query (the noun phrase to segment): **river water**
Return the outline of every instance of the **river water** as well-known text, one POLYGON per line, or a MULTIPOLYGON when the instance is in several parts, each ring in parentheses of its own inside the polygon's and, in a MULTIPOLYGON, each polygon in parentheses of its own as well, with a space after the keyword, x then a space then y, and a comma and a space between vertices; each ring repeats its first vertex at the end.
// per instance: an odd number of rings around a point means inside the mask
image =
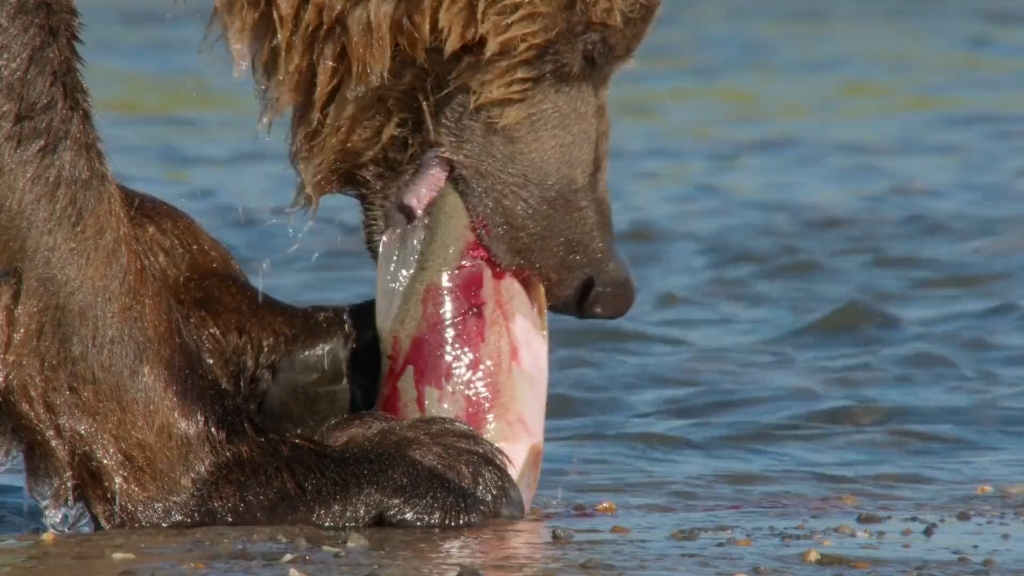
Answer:
MULTIPOLYGON (((629 317, 611 324, 552 318, 552 377, 539 518, 512 526, 453 532, 374 530, 361 532, 370 544, 345 546, 345 535, 297 528, 113 533, 36 542, 17 467, 3 473, 0 570, 46 574, 368 574, 455 574, 465 564, 488 574, 649 574, 1024 573, 1024 488, 1024 326, 1024 4, 1010 0, 669 1, 634 63, 616 77, 612 93, 613 136, 610 169, 616 229, 641 291, 629 317), (552 542, 554 527, 576 531, 572 542, 552 542), (824 568, 802 561, 811 548, 823 555, 824 568), (881 514, 882 524, 859 524, 861 512, 881 514), (605 499, 617 504, 614 514, 592 512, 605 499)), ((362 245, 356 206, 349 198, 328 197, 313 225, 284 216, 294 188, 282 122, 267 135, 256 128, 258 110, 248 77, 233 78, 223 45, 201 50, 209 2, 94 0, 79 2, 87 20, 85 57, 102 133, 120 179, 182 207, 228 246, 263 290, 294 303, 343 303, 373 296, 374 268, 362 245)))

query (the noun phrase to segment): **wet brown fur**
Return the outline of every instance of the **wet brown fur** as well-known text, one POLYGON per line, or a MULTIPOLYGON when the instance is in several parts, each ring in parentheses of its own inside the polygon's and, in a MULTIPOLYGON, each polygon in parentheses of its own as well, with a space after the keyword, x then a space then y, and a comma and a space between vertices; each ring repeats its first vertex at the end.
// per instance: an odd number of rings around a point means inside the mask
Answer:
MULTIPOLYGON (((326 346, 347 357, 354 347, 373 345, 359 333, 357 308, 298 308, 260 297, 227 252, 179 210, 116 183, 106 162, 78 65, 78 15, 71 0, 7 0, 0 4, 0 237, 0 401, 3 441, 22 448, 30 491, 52 507, 84 502, 98 527, 261 523, 465 525, 487 518, 522 515, 522 504, 499 451, 463 425, 443 418, 396 422, 375 414, 326 419, 304 433, 296 421, 269 422, 262 403, 282 372, 300 381, 311 373, 329 382, 352 377, 346 360, 319 375, 308 360, 326 346)), ((607 150, 606 85, 615 68, 631 55, 650 23, 659 0, 305 0, 217 0, 215 15, 237 60, 249 60, 265 99, 267 118, 292 110, 292 159, 301 177, 300 201, 310 205, 329 192, 352 192, 362 203, 371 254, 398 186, 439 142, 459 158, 467 207, 492 218, 497 256, 541 276, 567 303, 581 281, 614 264, 604 171, 607 150), (551 118, 565 120, 589 146, 555 155, 515 134, 538 134, 551 118), (547 198, 561 195, 581 207, 579 223, 562 230, 541 220, 556 216, 547 198), (510 167, 562 176, 572 186, 544 188, 504 169, 510 167)), ((553 137, 577 138, 562 126, 553 137)))
MULTIPOLYGON (((263 391, 275 385, 282 364, 291 363, 286 378, 324 377, 334 385, 350 383, 346 356, 372 341, 356 320, 367 308, 296 308, 258 294, 226 251, 186 215, 163 202, 117 184, 107 165, 79 68, 77 11, 70 0, 10 0, 0 3, 0 263, 0 447, 22 449, 29 491, 50 512, 84 503, 97 528, 286 523, 329 525, 367 524, 466 525, 489 517, 522 515, 522 503, 500 452, 464 425, 444 418, 397 422, 373 413, 314 422, 312 434, 301 432, 299 422, 261 418, 263 391), (314 362, 330 348, 343 362, 314 362)), ((338 399, 339 413, 348 407, 347 398, 338 399)))
MULTIPOLYGON (((436 115, 434 102, 446 94, 468 89, 472 107, 505 126, 530 114, 536 89, 543 84, 578 79, 595 70, 605 83, 617 67, 631 56, 648 29, 661 0, 215 0, 213 23, 222 30, 237 64, 250 67, 264 100, 267 121, 291 109, 291 157, 301 179, 296 202, 313 206, 325 193, 350 192, 363 199, 371 232, 384 217, 386 199, 373 197, 390 179, 404 172, 434 144, 429 132, 436 115)), ((366 238, 371 253, 375 252, 376 234, 366 238)))

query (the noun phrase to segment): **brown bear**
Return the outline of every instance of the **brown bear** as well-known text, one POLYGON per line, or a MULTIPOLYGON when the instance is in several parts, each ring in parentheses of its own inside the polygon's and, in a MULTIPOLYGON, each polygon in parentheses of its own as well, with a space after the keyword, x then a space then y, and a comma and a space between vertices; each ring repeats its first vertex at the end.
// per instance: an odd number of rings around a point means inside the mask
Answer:
MULTIPOLYGON (((370 303, 347 307, 297 308, 259 295, 226 250, 183 213, 147 195, 119 186, 108 169, 80 71, 78 14, 72 0, 8 0, 0 7, 0 258, 0 406, 6 439, 23 453, 29 489, 51 514, 81 504, 97 528, 287 523, 339 526, 361 524, 455 526, 523 514, 522 500, 498 450, 462 423, 440 417, 400 422, 362 409, 374 403, 357 392, 371 389, 379 366, 370 303), (271 396, 279 389, 325 401, 298 403, 299 414, 271 396)), ((481 242, 500 265, 541 280, 553 311, 585 318, 616 318, 626 313, 635 299, 633 283, 614 247, 605 174, 608 138, 607 89, 612 73, 632 55, 653 19, 660 0, 216 0, 213 24, 221 29, 237 62, 251 66, 270 119, 291 109, 291 156, 300 179, 299 202, 312 207, 325 193, 349 193, 363 208, 365 239, 372 256, 389 219, 403 217, 402 193, 428 156, 447 159, 445 177, 459 193, 478 225, 481 242)))

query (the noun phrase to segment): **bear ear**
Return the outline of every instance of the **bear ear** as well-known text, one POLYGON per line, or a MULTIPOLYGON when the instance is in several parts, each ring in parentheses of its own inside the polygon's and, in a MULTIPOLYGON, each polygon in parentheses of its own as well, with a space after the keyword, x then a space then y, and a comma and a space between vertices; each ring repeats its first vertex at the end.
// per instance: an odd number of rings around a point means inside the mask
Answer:
POLYGON ((592 0, 594 7, 582 28, 582 32, 576 41, 583 67, 602 73, 610 73, 632 56, 647 32, 661 4, 661 0, 592 0))

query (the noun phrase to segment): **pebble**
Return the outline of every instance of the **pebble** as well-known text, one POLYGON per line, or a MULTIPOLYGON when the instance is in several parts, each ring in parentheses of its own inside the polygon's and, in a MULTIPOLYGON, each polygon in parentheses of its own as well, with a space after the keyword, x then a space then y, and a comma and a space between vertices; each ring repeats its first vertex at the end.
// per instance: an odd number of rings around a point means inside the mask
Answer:
POLYGON ((734 543, 735 546, 745 547, 749 547, 752 546, 752 541, 749 537, 744 539, 736 540, 734 543))
POLYGON ((135 555, 131 553, 113 552, 110 556, 114 561, 134 559, 135 555))
POLYGON ((806 551, 802 554, 802 558, 803 562, 808 563, 817 563, 820 558, 820 553, 816 550, 812 548, 806 551))
POLYGON ((461 565, 458 571, 456 576, 484 576, 482 571, 475 567, 467 565, 461 565))
POLYGON ((674 540, 691 542, 699 540, 700 532, 696 529, 691 528, 689 529, 680 529, 673 532, 670 536, 674 540))
POLYGON ((989 558, 985 558, 982 562, 983 567, 991 567, 995 565, 996 561, 991 557, 987 557, 989 558))
POLYGON ((972 519, 972 515, 968 510, 963 510, 958 512, 956 516, 957 520, 964 522, 970 521, 972 519))
POLYGON ((54 532, 48 532, 50 531, 44 533, 39 536, 39 541, 44 542, 51 542, 55 540, 56 536, 54 532))
POLYGON ((369 548, 370 543, 365 537, 358 533, 348 533, 345 543, 346 547, 353 548, 369 548))
POLYGON ((852 527, 842 524, 833 528, 833 531, 838 534, 853 536, 857 533, 852 527))
POLYGON ((563 528, 555 528, 552 530, 551 537, 553 542, 570 542, 575 539, 575 534, 572 530, 563 528))
POLYGON ((631 532, 630 528, 619 525, 613 525, 608 532, 618 534, 627 534, 631 532))
POLYGON ((909 536, 913 534, 913 530, 909 528, 905 528, 905 529, 901 531, 901 535, 904 536, 909 536))
POLYGON ((860 513, 856 518, 856 522, 860 524, 880 524, 886 522, 887 518, 883 517, 879 515, 868 512, 860 513))
POLYGON ((965 555, 962 555, 958 556, 957 561, 961 563, 968 563, 973 562, 971 558, 965 555))
POLYGON ((936 524, 930 524, 924 528, 923 532, 924 536, 930 538, 935 534, 936 530, 936 524))
POLYGON ((617 510, 617 506, 614 502, 609 500, 606 500, 601 502, 595 507, 595 511, 600 513, 607 514, 614 514, 617 510))
POLYGON ((978 486, 976 490, 977 494, 982 495, 986 495, 991 493, 995 490, 991 486, 985 485, 981 485, 983 486, 978 486))

